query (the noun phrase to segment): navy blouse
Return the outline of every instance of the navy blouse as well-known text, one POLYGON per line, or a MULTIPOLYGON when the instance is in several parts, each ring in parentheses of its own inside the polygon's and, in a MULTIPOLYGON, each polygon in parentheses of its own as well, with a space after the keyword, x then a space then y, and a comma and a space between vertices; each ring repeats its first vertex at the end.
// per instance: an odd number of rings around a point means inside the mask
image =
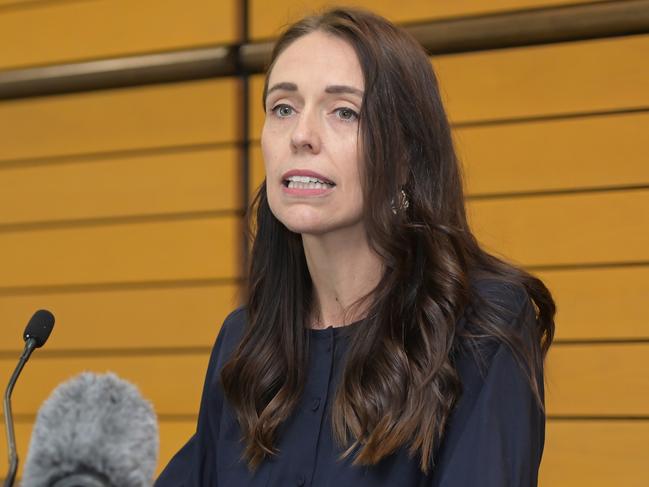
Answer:
MULTIPOLYGON (((294 414, 282 427, 278 441, 279 455, 263 462, 253 475, 240 457, 244 447, 239 442, 240 430, 233 410, 224 398, 219 379, 219 372, 242 336, 246 318, 245 308, 238 308, 227 317, 219 333, 210 358, 202 396, 196 432, 170 462, 155 483, 155 487, 196 487, 200 486, 237 487, 379 487, 383 486, 416 487, 535 487, 544 444, 545 417, 538 407, 526 377, 508 347, 490 339, 483 350, 484 362, 478 365, 475 356, 464 347, 458 347, 454 360, 462 381, 462 393, 449 419, 443 440, 436 452, 434 469, 426 476, 420 471, 417 457, 411 458, 404 447, 373 466, 353 466, 351 458, 338 460, 341 450, 336 446, 331 429, 330 408, 341 372, 350 335, 361 323, 310 331, 309 372, 302 399, 294 414)), ((525 291, 500 284, 481 284, 478 289, 489 299, 495 299, 512 313, 511 326, 529 328, 535 314, 525 291)), ((467 326, 463 317, 457 327, 467 326)))

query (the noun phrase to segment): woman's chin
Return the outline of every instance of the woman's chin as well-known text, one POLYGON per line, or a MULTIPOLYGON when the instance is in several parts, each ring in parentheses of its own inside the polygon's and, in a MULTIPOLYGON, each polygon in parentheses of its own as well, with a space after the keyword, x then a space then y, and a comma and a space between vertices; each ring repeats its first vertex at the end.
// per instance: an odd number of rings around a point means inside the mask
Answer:
POLYGON ((304 220, 289 220, 281 222, 291 231, 298 234, 322 237, 327 235, 331 236, 338 234, 343 238, 349 237, 350 232, 355 233, 362 230, 362 223, 358 221, 349 222, 344 220, 344 222, 304 220))
POLYGON ((296 205, 286 208, 282 208, 277 212, 273 211, 276 218, 288 229, 294 233, 320 236, 343 229, 356 226, 360 224, 362 216, 360 207, 357 211, 350 212, 345 215, 334 215, 331 208, 315 208, 308 205, 296 205))
POLYGON ((327 231, 327 227, 330 226, 330 222, 326 221, 323 217, 322 212, 316 210, 305 205, 301 207, 294 206, 287 208, 283 208, 278 212, 273 212, 275 216, 286 228, 295 233, 321 233, 327 231))
POLYGON ((283 222, 286 227, 293 233, 315 235, 321 235, 333 230, 329 227, 330 226, 315 222, 307 222, 301 221, 297 222, 293 221, 283 222))

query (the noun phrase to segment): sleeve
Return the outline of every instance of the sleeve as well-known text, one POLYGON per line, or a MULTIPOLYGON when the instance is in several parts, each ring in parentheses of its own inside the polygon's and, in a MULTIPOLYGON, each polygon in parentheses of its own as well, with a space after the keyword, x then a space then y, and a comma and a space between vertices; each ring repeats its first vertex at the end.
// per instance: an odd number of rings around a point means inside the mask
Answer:
MULTIPOLYGON (((536 487, 538 480, 538 471, 543 451, 545 431, 545 415, 538 405, 527 377, 506 345, 500 344, 496 350, 479 392, 472 399, 472 406, 460 417, 456 418, 456 432, 451 451, 444 457, 440 457, 439 469, 433 485, 439 487, 536 487)), ((544 395, 542 372, 539 383, 542 400, 544 395)), ((526 313, 534 312, 529 308, 526 313)))
POLYGON ((223 357, 227 333, 228 324, 235 310, 224 322, 219 332, 210 356, 202 393, 196 431, 183 447, 176 453, 155 482, 154 487, 196 487, 209 485, 214 486, 218 485, 215 472, 216 445, 223 399, 216 386, 217 376, 223 357))

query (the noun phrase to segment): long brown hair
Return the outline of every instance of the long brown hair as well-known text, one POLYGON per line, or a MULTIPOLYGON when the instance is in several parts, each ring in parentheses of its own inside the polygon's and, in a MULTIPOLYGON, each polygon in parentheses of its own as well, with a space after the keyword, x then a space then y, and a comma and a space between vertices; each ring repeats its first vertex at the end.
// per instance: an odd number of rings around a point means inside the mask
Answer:
MULTIPOLYGON (((458 341, 458 318, 470 315, 471 329, 462 331, 467 338, 494 337, 509 346, 528 378, 539 405, 542 409, 543 360, 553 339, 555 304, 549 291, 537 277, 481 249, 467 222, 460 166, 453 145, 449 123, 441 100, 437 81, 426 52, 409 34, 379 16, 359 9, 335 9, 305 18, 290 26, 275 44, 265 83, 277 57, 296 39, 318 30, 345 40, 355 49, 366 83, 359 124, 365 228, 371 248, 382 258, 385 270, 376 288, 361 301, 368 303, 366 316, 355 330, 349 346, 344 372, 332 408, 333 434, 348 456, 356 449, 354 464, 372 465, 402 446, 419 455, 421 471, 428 472, 433 464, 433 452, 443 436, 445 424, 461 392, 461 384, 451 356, 458 341), (524 332, 505 325, 512 319, 499 304, 480 299, 472 290, 472 282, 485 278, 495 280, 510 288, 522 290, 533 307, 535 319, 526 321, 524 332), (411 204, 395 215, 391 207, 403 188, 411 204)), ((291 414, 302 395, 309 348, 309 334, 305 324, 314 307, 313 290, 300 235, 289 231, 270 211, 264 181, 253 203, 255 227, 248 281, 247 323, 243 338, 220 373, 224 392, 236 413, 246 446, 244 453, 252 469, 277 452, 274 445, 279 427, 291 414)))

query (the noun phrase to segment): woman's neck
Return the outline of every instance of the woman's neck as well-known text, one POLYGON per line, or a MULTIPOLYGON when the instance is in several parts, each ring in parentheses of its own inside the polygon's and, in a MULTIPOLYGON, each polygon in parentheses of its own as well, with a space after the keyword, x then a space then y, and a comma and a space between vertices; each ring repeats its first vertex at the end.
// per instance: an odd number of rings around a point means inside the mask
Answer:
POLYGON ((346 314, 350 306, 359 298, 371 291, 378 284, 383 271, 380 257, 369 247, 364 229, 352 228, 323 235, 303 235, 302 239, 307 263, 313 284, 315 302, 314 313, 310 327, 315 328, 324 328, 330 326, 343 326, 362 318, 366 310, 362 304, 358 309, 351 309, 352 313, 346 314))

